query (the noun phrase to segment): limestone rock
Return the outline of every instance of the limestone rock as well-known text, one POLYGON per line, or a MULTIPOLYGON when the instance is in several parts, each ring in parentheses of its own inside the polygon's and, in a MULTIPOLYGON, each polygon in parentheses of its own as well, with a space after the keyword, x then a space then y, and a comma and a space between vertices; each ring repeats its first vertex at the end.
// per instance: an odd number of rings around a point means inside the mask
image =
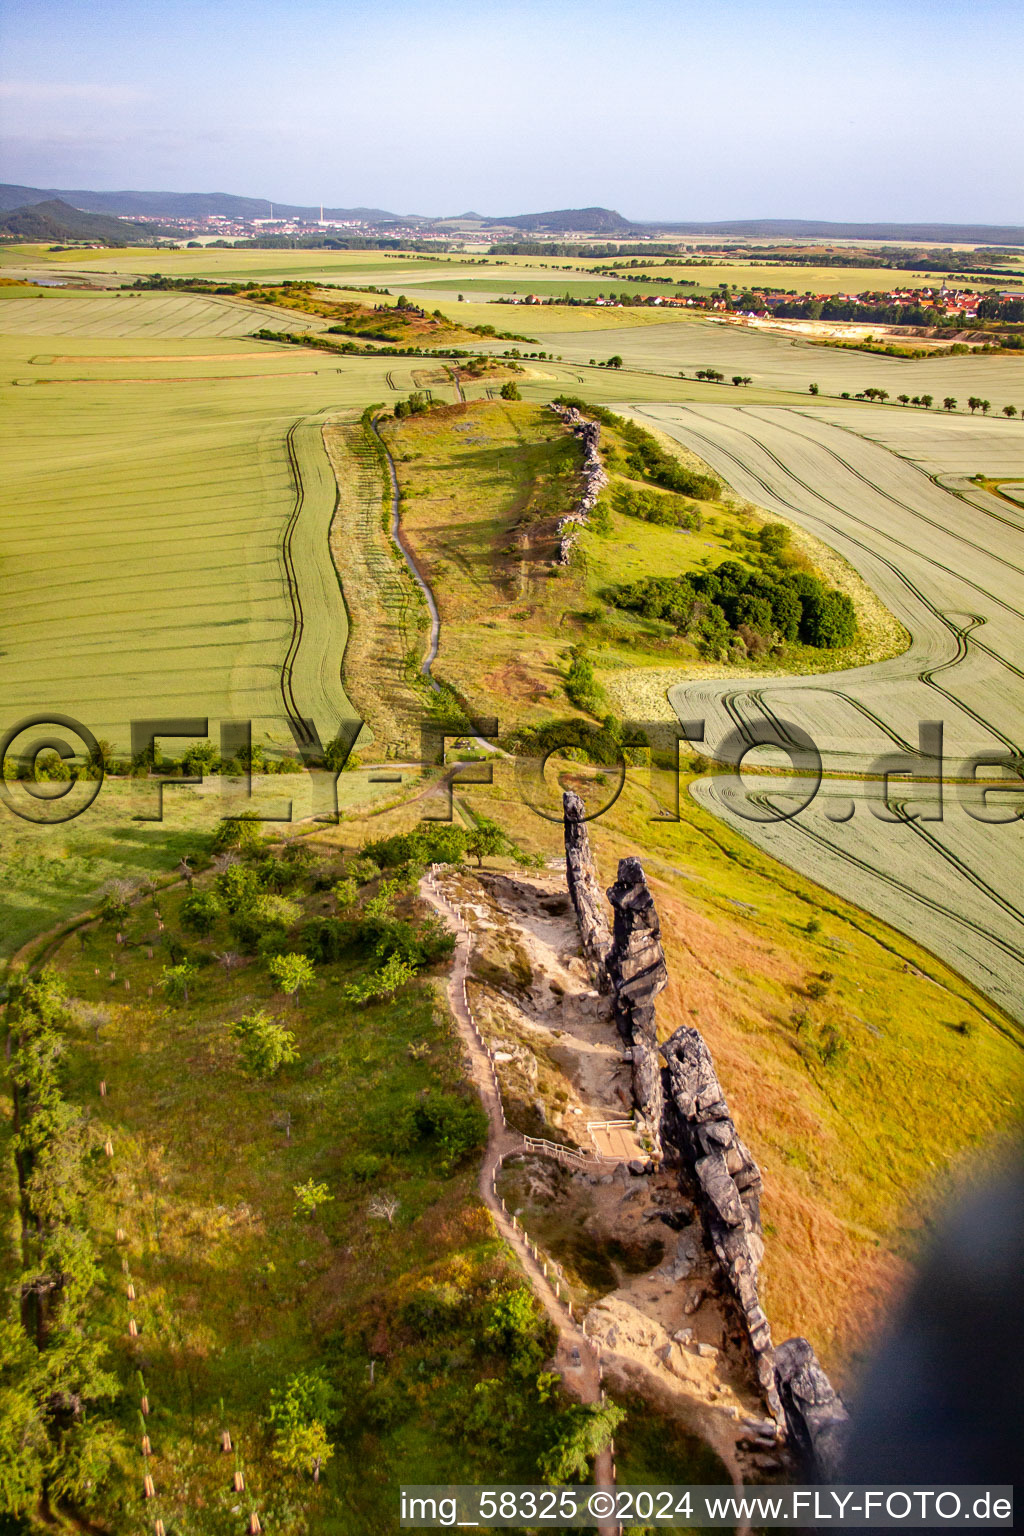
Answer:
POLYGON ((607 967, 607 959, 611 944, 611 932, 598 881, 586 825, 584 803, 574 791, 565 791, 563 795, 563 811, 567 885, 579 928, 582 946, 592 979, 600 992, 609 993, 611 983, 607 967))
POLYGON ((822 1369, 810 1344, 805 1338, 797 1337, 780 1344, 775 1352, 775 1375, 789 1435, 804 1464, 807 1475, 815 1481, 828 1482, 838 1481, 838 1472, 846 1429, 849 1417, 844 1405, 822 1369))
POLYGON ((634 857, 620 860, 617 880, 607 893, 613 908, 612 945, 608 957, 616 1025, 631 1054, 634 1106, 655 1146, 659 1148, 663 1103, 654 1000, 667 984, 667 969, 661 944, 659 919, 641 862, 634 857))

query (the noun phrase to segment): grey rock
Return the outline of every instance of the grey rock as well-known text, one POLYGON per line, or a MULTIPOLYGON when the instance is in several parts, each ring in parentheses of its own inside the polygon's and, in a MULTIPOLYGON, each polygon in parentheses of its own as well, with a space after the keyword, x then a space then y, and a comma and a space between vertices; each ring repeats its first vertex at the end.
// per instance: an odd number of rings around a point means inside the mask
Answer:
POLYGON ((636 1176, 642 1176, 648 1171, 644 1162, 636 1159, 631 1159, 627 1165, 630 1173, 636 1176))
POLYGON ((563 793, 563 814, 567 885, 579 928, 582 947, 592 979, 601 993, 609 992, 611 985, 607 963, 612 937, 598 881, 585 820, 586 812, 581 798, 571 790, 563 793))
POLYGON ((822 1369, 812 1347, 805 1338, 797 1337, 780 1344, 775 1353, 775 1376, 790 1438, 810 1479, 825 1482, 837 1481, 840 1462, 849 1417, 844 1405, 822 1369))
POLYGON ((612 944, 608 957, 615 1023, 631 1054, 633 1098, 637 1115, 656 1146, 660 1146, 663 1095, 654 1000, 667 984, 667 969, 661 943, 659 918, 641 863, 637 858, 626 858, 619 862, 617 880, 607 893, 613 909, 612 944))

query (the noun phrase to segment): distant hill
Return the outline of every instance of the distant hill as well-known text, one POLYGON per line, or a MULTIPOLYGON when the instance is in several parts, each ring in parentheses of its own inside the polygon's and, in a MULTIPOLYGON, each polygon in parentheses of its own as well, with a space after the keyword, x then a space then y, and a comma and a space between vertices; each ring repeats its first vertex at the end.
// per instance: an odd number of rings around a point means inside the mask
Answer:
POLYGON ((780 219, 761 219, 696 223, 646 223, 634 226, 650 233, 729 236, 755 238, 822 238, 901 242, 933 242, 943 244, 1018 244, 1024 242, 1024 226, 993 226, 981 224, 846 223, 822 221, 780 219))
POLYGON ((155 234, 162 232, 159 226, 80 211, 59 198, 12 209, 0 215, 0 237, 13 237, 27 241, 40 242, 91 241, 108 245, 121 245, 142 241, 152 241, 155 234))
MULTIPOLYGON (((448 218, 394 213, 375 207, 324 207, 324 218, 338 220, 350 219, 378 225, 395 224, 440 225, 471 221, 490 229, 499 227, 528 233, 558 235, 632 236, 676 235, 773 239, 833 239, 911 242, 1017 245, 1024 243, 1024 226, 994 226, 977 223, 854 223, 772 218, 719 221, 631 221, 608 207, 592 207, 492 217, 470 212, 448 218)), ((289 204, 219 192, 199 193, 134 190, 112 191, 74 190, 0 185, 0 213, 56 200, 76 210, 98 215, 143 216, 169 222, 215 216, 247 220, 276 216, 314 221, 320 217, 320 206, 289 204)), ((71 234, 47 234, 33 238, 72 238, 71 234)), ((98 231, 74 238, 102 238, 98 231)))
POLYGON ((485 220, 489 224, 498 224, 530 232, 607 234, 637 232, 644 227, 632 224, 616 211, 600 207, 559 210, 541 213, 506 216, 485 220))
MULTIPOLYGON (((42 189, 0 184, 0 210, 16 208, 26 204, 56 198, 84 211, 128 216, 139 215, 171 221, 216 216, 246 220, 269 217, 272 206, 275 216, 316 220, 321 215, 319 206, 292 205, 216 192, 186 194, 162 191, 127 191, 100 192, 85 190, 42 189)), ((370 222, 394 222, 401 217, 380 208, 338 208, 324 206, 324 217, 334 219, 360 219, 370 222)))

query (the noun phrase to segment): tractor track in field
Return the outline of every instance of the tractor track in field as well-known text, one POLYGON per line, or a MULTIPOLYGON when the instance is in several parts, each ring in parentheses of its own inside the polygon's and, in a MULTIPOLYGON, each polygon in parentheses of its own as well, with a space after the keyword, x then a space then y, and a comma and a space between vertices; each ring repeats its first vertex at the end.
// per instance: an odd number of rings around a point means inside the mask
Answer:
POLYGON ((288 429, 285 441, 287 455, 295 486, 295 500, 282 539, 281 545, 286 584, 292 612, 292 632, 287 651, 281 667, 280 684, 285 711, 297 741, 305 746, 313 744, 313 733, 300 712, 294 690, 294 666, 302 641, 304 626, 304 618, 297 574, 294 561, 293 542, 296 529, 305 502, 305 488, 295 446, 295 435, 304 420, 296 420, 288 429))
MULTIPOLYGON (((687 423, 686 430, 692 438, 729 460, 761 487, 767 497, 783 504, 799 518, 809 517, 831 532, 848 541, 885 566, 892 574, 947 630, 954 639, 956 647, 954 656, 933 667, 926 667, 917 674, 918 681, 933 689, 951 705, 986 730, 1015 756, 1023 755, 1020 746, 983 716, 935 680, 935 673, 956 665, 967 658, 969 633, 978 626, 975 620, 965 627, 958 625, 932 601, 900 567, 866 542, 820 515, 798 507, 735 453, 711 439, 687 423)), ((844 509, 803 480, 763 443, 755 445, 791 480, 841 516, 870 530, 871 524, 844 509)), ((1019 611, 933 557, 923 557, 948 575, 971 586, 1018 618, 1024 618, 1019 611)), ((1019 669, 991 647, 982 644, 979 648, 1010 671, 1019 674, 1019 669)), ((838 688, 823 685, 821 689, 860 708, 859 704, 838 688)), ((890 540, 911 553, 919 553, 890 534, 885 534, 890 540)), ((891 739, 898 740, 889 728, 882 726, 891 739)))
MULTIPOLYGON (((1024 951, 1008 940, 993 934, 990 928, 949 906, 866 859, 832 842, 801 821, 790 817, 786 824, 827 855, 837 858, 873 878, 881 881, 901 896, 921 904, 944 919, 977 935, 1018 963, 1024 964, 1024 951)), ((1024 913, 1016 908, 978 876, 959 858, 934 839, 925 837, 931 847, 964 877, 1017 921, 1024 924, 1024 913)), ((916 819, 909 815, 903 806, 894 803, 893 808, 900 822, 919 835, 923 835, 916 819)), ((1024 1039, 1019 1027, 1015 1030, 988 1015, 990 1021, 1008 1038, 1020 1045, 1024 1039)), ((752 798, 764 809, 776 812, 778 808, 767 793, 752 798)), ((770 856, 786 864, 785 855, 773 850, 770 856)), ((914 942, 926 947, 920 938, 915 937, 914 942)))

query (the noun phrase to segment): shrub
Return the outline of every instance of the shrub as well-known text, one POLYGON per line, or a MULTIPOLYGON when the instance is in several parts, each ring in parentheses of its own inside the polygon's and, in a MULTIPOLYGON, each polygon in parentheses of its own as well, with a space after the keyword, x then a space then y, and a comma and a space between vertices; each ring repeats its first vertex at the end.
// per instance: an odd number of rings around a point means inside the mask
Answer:
POLYGON ((342 994, 346 1001, 358 1004, 378 1000, 390 999, 401 986, 411 979, 415 972, 415 967, 395 952, 379 970, 348 984, 342 994))
POLYGON ((441 1151, 439 1165, 444 1172, 450 1172, 464 1159, 484 1146, 487 1140, 488 1122, 486 1114, 477 1101, 462 1098, 453 1094, 436 1094, 432 1093, 415 1106, 415 1124, 420 1134, 437 1144, 441 1151))
POLYGON ((251 815, 244 814, 221 821, 210 842, 211 852, 218 853, 236 849, 244 854, 251 853, 263 845, 259 821, 251 815))
POLYGON ((352 944, 357 935, 352 924, 345 920, 323 918, 312 920, 304 925, 300 934, 300 944, 303 953, 316 963, 325 964, 335 963, 352 944))
POLYGON ((183 925, 201 936, 206 936, 212 931, 223 911, 222 905, 214 893, 192 891, 184 899, 180 908, 180 915, 183 925))
POLYGON ((311 986, 315 978, 315 970, 312 960, 305 954, 294 952, 274 955, 268 961, 268 970, 279 990, 294 1000, 298 992, 311 986))
POLYGON ((334 1197, 325 1183, 317 1182, 311 1178, 303 1184, 293 1186, 294 1203, 293 1216, 312 1216, 321 1205, 333 1202, 334 1197))
POLYGON ((263 1010, 257 1009, 243 1017, 231 1026, 232 1035, 238 1043, 244 1070, 250 1075, 263 1079, 274 1076, 281 1067, 298 1059, 294 1033, 273 1019, 263 1010))
POLYGON ((360 885, 368 883, 379 876, 381 872, 380 866, 368 857, 358 857, 346 863, 345 872, 348 878, 360 885))
POLYGON ((518 385, 513 381, 508 381, 501 386, 500 393, 500 397, 507 401, 519 401, 522 397, 518 385))

